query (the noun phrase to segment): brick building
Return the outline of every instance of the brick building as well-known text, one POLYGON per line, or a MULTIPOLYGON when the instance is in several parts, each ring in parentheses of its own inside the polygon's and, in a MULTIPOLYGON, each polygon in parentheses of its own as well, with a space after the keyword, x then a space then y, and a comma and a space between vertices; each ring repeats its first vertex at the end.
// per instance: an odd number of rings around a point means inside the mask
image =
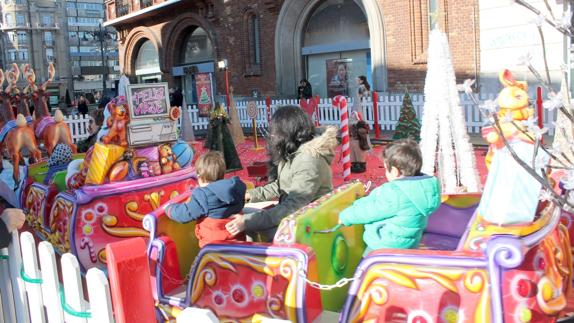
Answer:
POLYGON ((365 74, 376 91, 422 90, 426 69, 426 51, 431 24, 438 24, 449 36, 457 78, 477 77, 480 72, 478 9, 477 1, 433 0, 388 1, 378 0, 247 0, 235 1, 211 0, 194 1, 172 0, 106 0, 106 26, 113 26, 118 32, 121 70, 137 82, 169 81, 170 85, 183 88, 188 102, 196 102, 193 72, 213 72, 219 95, 225 92, 224 73, 217 70, 217 61, 228 59, 230 82, 239 96, 268 95, 280 97, 295 97, 299 80, 305 78, 312 84, 314 94, 325 96, 336 92, 332 84, 342 79, 349 84, 343 92, 351 92, 355 86, 354 77, 365 74))

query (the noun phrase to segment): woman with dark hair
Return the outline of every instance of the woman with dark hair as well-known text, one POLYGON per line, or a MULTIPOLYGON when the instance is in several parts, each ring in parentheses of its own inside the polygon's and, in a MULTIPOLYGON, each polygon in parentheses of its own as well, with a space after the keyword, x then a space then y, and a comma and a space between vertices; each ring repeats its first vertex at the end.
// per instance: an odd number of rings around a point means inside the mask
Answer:
POLYGON ((279 202, 275 207, 255 213, 243 215, 236 215, 234 220, 227 224, 226 228, 233 235, 244 231, 252 236, 259 232, 263 241, 271 241, 279 224, 283 218, 332 190, 332 175, 330 166, 334 156, 334 151, 338 143, 336 137, 337 129, 329 126, 320 136, 315 136, 315 128, 309 116, 301 109, 295 106, 286 106, 277 110, 271 120, 268 147, 273 163, 277 166, 277 178, 273 181, 264 186, 249 190, 246 195, 246 200, 253 202, 271 201, 279 198, 279 202))
POLYGON ((366 99, 370 94, 370 85, 367 79, 364 75, 362 75, 356 78, 357 90, 355 94, 352 108, 350 112, 357 112, 362 115, 362 102, 366 100, 366 99))
POLYGON ((310 83, 306 79, 302 79, 299 84, 298 91, 298 99, 308 99, 312 98, 312 88, 310 83))

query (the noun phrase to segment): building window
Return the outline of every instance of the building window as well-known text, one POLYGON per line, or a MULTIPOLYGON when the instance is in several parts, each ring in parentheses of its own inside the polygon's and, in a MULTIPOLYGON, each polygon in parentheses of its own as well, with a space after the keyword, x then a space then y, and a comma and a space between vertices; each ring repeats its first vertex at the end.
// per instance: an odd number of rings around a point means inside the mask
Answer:
POLYGON ((28 54, 28 50, 26 49, 20 49, 19 52, 20 56, 20 60, 23 61, 27 61, 29 58, 28 54))
POLYGON ((98 47, 92 46, 80 46, 80 52, 85 53, 98 53, 100 52, 98 47))
POLYGON ((428 8, 429 20, 428 18, 429 24, 429 30, 432 30, 438 27, 438 12, 439 14, 437 0, 428 0, 428 8))
POLYGON ((409 7, 410 18, 411 50, 411 55, 413 63, 417 64, 426 63, 427 56, 426 51, 428 44, 429 31, 438 27, 441 22, 439 0, 410 0, 409 7))
POLYGON ((17 14, 16 17, 16 22, 18 26, 24 26, 26 22, 25 17, 23 14, 17 14))
POLYGON ((257 65, 261 63, 260 46, 260 37, 259 18, 255 15, 250 16, 250 46, 251 62, 253 65, 257 65))
POLYGON ((67 2, 67 9, 71 9, 72 10, 76 9, 76 4, 73 2, 67 2))
POLYGON ((103 10, 102 4, 96 3, 77 3, 77 8, 83 10, 103 10))
POLYGON ((52 32, 45 32, 44 35, 44 40, 47 45, 52 45, 53 43, 53 36, 52 32))
POLYGON ((206 32, 203 28, 197 27, 193 31, 186 39, 181 49, 180 65, 205 62, 209 61, 213 61, 213 50, 211 42, 206 32))
POLYGON ((44 15, 43 17, 42 15, 42 22, 43 26, 48 26, 52 25, 52 16, 48 15, 44 15))
POLYGON ((76 17, 68 17, 68 24, 71 25, 77 25, 77 22, 76 17))
POLYGON ((27 33, 25 32, 18 32, 18 43, 21 44, 25 44, 27 41, 27 33))
POLYGON ((124 15, 128 14, 130 10, 129 5, 129 1, 127 0, 116 0, 115 3, 116 17, 124 16, 124 15))
POLYGON ((140 0, 140 8, 145 8, 153 5, 153 0, 140 0))
POLYGON ((11 62, 12 61, 17 61, 18 59, 18 51, 16 50, 9 50, 8 52, 8 56, 11 62))
POLYGON ((15 32, 11 31, 7 33, 7 36, 10 41, 11 42, 13 43, 17 41, 17 36, 15 32))
POLYGON ((14 18, 12 14, 9 13, 4 16, 5 17, 5 21, 4 21, 7 26, 13 26, 14 24, 14 18))
POLYGON ((48 62, 54 62, 54 50, 51 48, 47 48, 46 51, 46 58, 48 62))
POLYGON ((22 5, 25 4, 25 0, 17 0, 14 2, 18 5, 22 5))
POLYGON ((247 11, 244 16, 244 23, 245 29, 244 31, 246 35, 244 49, 245 75, 258 75, 262 72, 260 67, 261 61, 260 19, 254 11, 247 11))

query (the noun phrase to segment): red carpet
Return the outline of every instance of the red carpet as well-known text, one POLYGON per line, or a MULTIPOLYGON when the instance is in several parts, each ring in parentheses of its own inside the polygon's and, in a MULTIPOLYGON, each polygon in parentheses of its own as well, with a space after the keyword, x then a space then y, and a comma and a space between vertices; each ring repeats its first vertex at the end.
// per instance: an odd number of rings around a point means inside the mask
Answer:
MULTIPOLYGON (((368 154, 367 161, 367 172, 360 174, 351 174, 351 179, 366 182, 371 181, 375 188, 386 181, 385 176, 385 171, 381 157, 384 146, 375 146, 373 150, 368 154)), ((259 162, 268 160, 267 154, 265 149, 254 151, 254 141, 247 139, 245 143, 236 146, 239 155, 243 166, 243 170, 229 173, 227 176, 238 176, 246 181, 250 181, 256 184, 255 178, 248 176, 247 167, 255 162, 259 162)), ((333 183, 334 187, 340 186, 344 183, 343 176, 343 166, 341 162, 341 149, 339 147, 332 165, 333 183)), ((476 161, 483 185, 487 174, 484 162, 484 157, 486 153, 486 148, 475 148, 476 161)), ((207 150, 203 146, 203 141, 194 144, 195 153, 195 159, 207 150)), ((264 147, 264 143, 260 142, 260 146, 264 147)), ((259 185, 263 183, 256 183, 259 185)))

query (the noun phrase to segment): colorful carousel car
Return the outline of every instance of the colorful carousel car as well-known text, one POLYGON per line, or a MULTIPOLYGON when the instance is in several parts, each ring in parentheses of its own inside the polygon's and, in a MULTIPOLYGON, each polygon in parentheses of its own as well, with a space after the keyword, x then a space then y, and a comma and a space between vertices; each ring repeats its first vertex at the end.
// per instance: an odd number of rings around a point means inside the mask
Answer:
MULTIPOLYGON (((208 245, 199 251, 192 224, 177 224, 167 218, 161 208, 144 217, 144 228, 150 232, 148 252, 152 266, 152 277, 155 295, 165 312, 177 315, 178 309, 191 306, 210 309, 224 322, 243 322, 262 317, 286 319, 295 322, 333 321, 334 315, 342 322, 553 322, 566 305, 566 297, 571 288, 572 264, 568 230, 561 223, 561 211, 552 204, 542 204, 534 222, 522 225, 500 226, 486 223, 476 211, 480 195, 461 195, 447 196, 439 209, 430 218, 419 249, 411 250, 379 249, 363 259, 362 225, 331 230, 338 223, 338 212, 366 193, 361 182, 345 185, 284 219, 272 243, 223 242, 208 245)), ((168 203, 181 203, 189 194, 179 196, 168 203)))
POLYGON ((83 270, 95 267, 106 269, 105 245, 131 237, 148 237, 148 232, 141 227, 144 215, 156 209, 165 202, 195 185, 194 171, 191 165, 193 150, 187 143, 177 140, 177 122, 180 112, 179 107, 169 107, 167 84, 129 86, 127 99, 121 97, 113 100, 106 108, 106 120, 107 132, 102 134, 101 139, 85 154, 73 154, 69 146, 59 142, 53 146, 47 161, 20 167, 22 179, 16 191, 10 189, 9 179, 5 179, 3 192, 15 206, 21 206, 27 213, 28 223, 41 239, 50 241, 59 253, 70 252, 76 255, 83 270))

